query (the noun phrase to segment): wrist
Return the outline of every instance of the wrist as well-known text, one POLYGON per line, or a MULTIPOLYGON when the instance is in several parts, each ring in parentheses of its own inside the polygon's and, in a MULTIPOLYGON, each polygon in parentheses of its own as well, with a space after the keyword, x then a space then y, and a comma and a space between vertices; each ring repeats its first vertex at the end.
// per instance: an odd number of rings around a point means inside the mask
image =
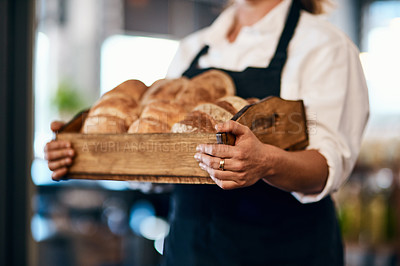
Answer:
POLYGON ((279 176, 280 170, 285 161, 285 153, 287 152, 279 148, 268 144, 264 144, 264 151, 265 149, 264 163, 265 169, 264 174, 265 172, 264 178, 268 179, 273 178, 277 176, 279 176))

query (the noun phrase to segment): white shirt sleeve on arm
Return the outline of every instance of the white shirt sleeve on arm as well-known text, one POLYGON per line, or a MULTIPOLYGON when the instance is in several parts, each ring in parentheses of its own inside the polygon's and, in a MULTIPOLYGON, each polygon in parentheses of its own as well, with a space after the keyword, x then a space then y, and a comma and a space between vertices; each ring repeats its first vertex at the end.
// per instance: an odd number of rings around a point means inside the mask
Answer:
POLYGON ((309 54, 302 67, 299 93, 304 102, 308 119, 314 119, 309 124, 309 135, 310 145, 306 148, 318 150, 326 158, 329 169, 329 175, 325 187, 321 193, 312 195, 295 192, 291 194, 302 203, 307 203, 319 201, 330 193, 335 192, 348 178, 355 164, 360 148, 362 135, 368 118, 369 112, 368 92, 362 68, 360 63, 358 50, 351 42, 343 38, 333 44, 326 44, 309 54))

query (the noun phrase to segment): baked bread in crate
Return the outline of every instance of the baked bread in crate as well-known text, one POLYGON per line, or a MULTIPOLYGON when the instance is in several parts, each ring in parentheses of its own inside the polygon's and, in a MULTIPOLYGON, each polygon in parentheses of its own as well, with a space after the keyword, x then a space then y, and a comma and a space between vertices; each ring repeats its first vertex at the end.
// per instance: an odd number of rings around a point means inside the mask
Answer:
POLYGON ((308 145, 304 108, 302 101, 287 101, 277 97, 269 97, 260 101, 254 98, 246 100, 236 96, 234 84, 230 77, 220 70, 210 70, 191 79, 183 78, 157 81, 148 88, 141 81, 133 80, 125 82, 103 95, 91 109, 78 115, 57 134, 57 139, 67 140, 71 142, 77 154, 66 178, 144 181, 166 183, 214 183, 205 171, 201 170, 193 157, 197 145, 201 143, 216 143, 234 145, 235 137, 231 134, 215 132, 214 125, 232 119, 249 127, 262 142, 290 150, 301 149, 308 145))

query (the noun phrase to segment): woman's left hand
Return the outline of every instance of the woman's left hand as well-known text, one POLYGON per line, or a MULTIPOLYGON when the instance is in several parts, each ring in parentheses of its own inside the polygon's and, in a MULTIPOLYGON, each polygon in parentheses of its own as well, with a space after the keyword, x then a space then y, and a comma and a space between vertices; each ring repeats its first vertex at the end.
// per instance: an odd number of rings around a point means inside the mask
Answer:
POLYGON ((281 150, 273 146, 261 143, 249 128, 231 120, 216 126, 217 132, 228 132, 233 133, 236 137, 235 146, 216 144, 202 144, 197 146, 197 152, 194 157, 199 162, 199 166, 204 170, 207 171, 216 184, 223 189, 231 189, 245 187, 252 185, 262 178, 273 174, 274 159, 277 153, 281 150), (220 164, 224 159, 224 167, 220 170, 220 164))

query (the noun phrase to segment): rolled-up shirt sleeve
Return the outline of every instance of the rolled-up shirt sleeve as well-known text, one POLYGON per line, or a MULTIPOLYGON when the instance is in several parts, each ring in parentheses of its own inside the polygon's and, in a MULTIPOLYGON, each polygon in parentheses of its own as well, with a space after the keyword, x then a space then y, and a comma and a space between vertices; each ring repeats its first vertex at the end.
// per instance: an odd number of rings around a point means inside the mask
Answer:
POLYGON ((330 171, 323 191, 318 194, 305 194, 298 192, 292 192, 292 195, 302 203, 309 203, 318 201, 338 189, 347 179, 351 173, 357 159, 361 144, 362 135, 368 119, 369 112, 368 91, 360 61, 358 49, 351 43, 339 38, 335 43, 322 45, 307 56, 302 65, 299 93, 299 97, 304 100, 308 122, 309 138, 310 143, 307 149, 316 150, 325 157, 330 171))

